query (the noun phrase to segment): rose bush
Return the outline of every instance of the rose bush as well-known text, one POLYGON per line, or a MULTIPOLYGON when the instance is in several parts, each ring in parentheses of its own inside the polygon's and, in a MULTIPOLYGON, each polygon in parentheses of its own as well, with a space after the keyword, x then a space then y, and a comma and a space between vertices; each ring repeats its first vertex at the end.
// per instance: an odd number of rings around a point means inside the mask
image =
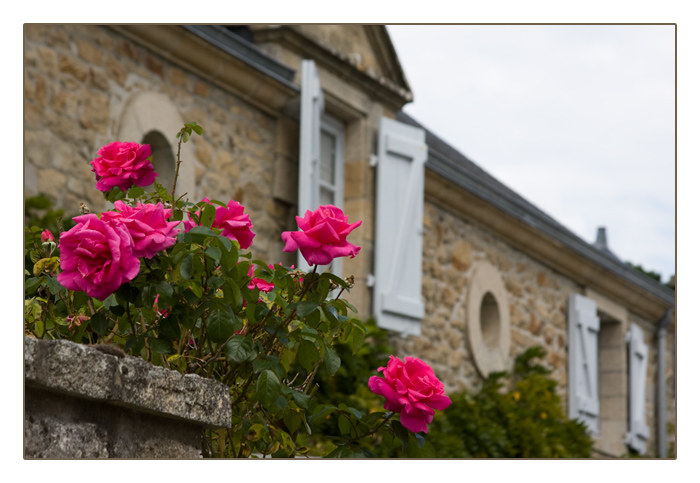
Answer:
POLYGON ((307 210, 304 217, 296 217, 297 224, 301 231, 287 232, 282 232, 282 238, 285 243, 284 252, 293 252, 299 249, 309 265, 328 265, 334 258, 343 257, 353 258, 360 252, 360 247, 350 244, 346 239, 350 232, 361 225, 362 220, 349 224, 348 219, 340 209, 332 205, 319 206, 314 212, 307 210))
MULTIPOLYGON (((131 143, 111 143, 101 148, 91 165, 106 199, 116 207, 99 215, 86 213, 74 218, 75 226, 60 233, 58 247, 40 227, 33 226, 25 229, 25 334, 32 337, 71 340, 81 343, 113 344, 125 352, 169 369, 216 379, 230 387, 232 418, 229 429, 204 432, 201 451, 204 456, 245 457, 293 457, 310 454, 338 457, 374 456, 367 441, 385 444, 397 437, 412 455, 431 446, 419 435, 407 432, 397 418, 401 417, 407 426, 429 422, 429 409, 444 406, 435 382, 424 368, 406 370, 403 377, 384 372, 407 388, 394 383, 391 396, 402 413, 362 411, 344 404, 322 404, 315 402, 317 372, 332 377, 342 364, 334 346, 344 343, 355 353, 362 348, 368 331, 361 321, 351 315, 355 308, 341 296, 352 289, 352 276, 345 280, 329 272, 317 273, 319 264, 328 264, 333 258, 357 255, 361 247, 347 243, 346 236, 362 222, 349 223, 341 209, 329 204, 296 219, 302 232, 284 232, 285 252, 299 249, 314 268, 309 272, 252 259, 251 253, 244 251, 253 244, 252 221, 238 201, 203 200, 194 204, 154 182, 154 190, 147 194, 143 188, 155 179, 148 146, 131 143), (313 429, 332 420, 340 432, 323 452, 311 447, 313 429)), ((200 136, 203 130, 195 123, 188 123, 177 133, 178 147, 194 132, 200 136)))
POLYGON ((151 153, 151 145, 141 145, 131 142, 114 142, 100 148, 97 152, 98 156, 91 163, 97 181, 96 186, 99 191, 108 192, 115 186, 124 192, 133 185, 144 187, 153 184, 157 175, 154 170, 150 159, 151 153))

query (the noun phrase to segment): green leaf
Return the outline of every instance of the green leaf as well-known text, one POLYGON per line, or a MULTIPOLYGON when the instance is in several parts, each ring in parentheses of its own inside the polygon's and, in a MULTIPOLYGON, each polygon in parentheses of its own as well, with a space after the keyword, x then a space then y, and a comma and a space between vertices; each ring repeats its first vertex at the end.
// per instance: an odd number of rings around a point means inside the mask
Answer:
POLYGON ((348 418, 343 415, 340 415, 338 419, 338 424, 341 434, 349 434, 352 428, 352 426, 348 418))
POLYGON ((128 190, 128 197, 133 199, 137 198, 145 193, 144 187, 134 186, 128 190))
POLYGON ((303 409, 307 409, 308 408, 308 404, 311 398, 310 396, 301 392, 295 390, 295 391, 292 392, 292 396, 294 401, 297 405, 298 406, 303 409))
POLYGON ((27 295, 34 293, 37 287, 41 284, 41 280, 40 279, 35 277, 32 277, 25 280, 25 291, 27 295))
POLYGON ((222 286, 226 280, 226 276, 222 276, 212 275, 207 281, 207 285, 213 290, 215 290, 222 286))
POLYGON ((212 342, 217 343, 223 343, 235 332, 235 321, 230 310, 220 309, 215 309, 209 316, 207 320, 207 333, 212 342))
POLYGON ((274 403, 280 394, 281 386, 280 382, 276 374, 270 370, 265 370, 259 375, 257 382, 257 399, 267 408, 274 403))
POLYGON ((337 372, 341 365, 341 360, 333 348, 327 346, 326 352, 324 358, 324 363, 327 370, 330 375, 333 375, 337 372))
POLYGON ((211 204, 206 204, 200 211, 200 223, 205 227, 211 227, 213 222, 215 218, 216 211, 216 207, 211 204))
POLYGON ((250 359, 256 355, 253 349, 253 341, 251 337, 247 336, 236 335, 223 347, 223 354, 231 364, 240 363, 250 359))
POLYGON ((180 274, 184 280, 188 280, 192 275, 192 271, 193 259, 194 255, 191 253, 185 257, 182 261, 180 265, 180 271, 179 269, 180 274))
POLYGON ((230 279, 226 279, 226 280, 222 287, 224 297, 224 301, 231 306, 234 311, 237 311, 242 304, 243 300, 241 292, 238 286, 234 281, 230 279))
POLYGON ((209 237, 216 236, 216 234, 211 228, 204 226, 196 226, 191 229, 191 230, 187 232, 190 235, 196 235, 200 237, 209 237))
POLYGON ((103 312, 99 312, 91 316, 90 325, 93 331, 98 335, 103 335, 106 331, 108 324, 108 320, 103 312))
POLYGON ((294 433, 299 427, 301 423, 301 417, 295 410, 291 410, 284 413, 283 418, 284 423, 287 428, 289 432, 294 433))
POLYGON ((170 341, 162 339, 149 338, 149 348, 153 353, 162 354, 168 354, 173 351, 172 344, 170 341))
POLYGON ((231 251, 231 249, 233 245, 230 239, 221 235, 216 235, 217 239, 219 242, 223 247, 225 251, 231 251))
POLYGON ((281 395, 275 400, 274 404, 281 409, 286 409, 288 405, 288 402, 286 398, 282 395, 281 395))
POLYGON ((390 425, 394 435, 399 438, 404 448, 409 444, 409 432, 400 422, 395 420, 391 420, 390 425))
POLYGON ((58 293, 62 290, 65 290, 63 286, 54 278, 49 276, 46 276, 46 278, 48 285, 50 293, 54 295, 58 293))
POLYGON ((168 302, 172 302, 173 288, 169 283, 165 281, 161 281, 156 285, 156 289, 159 294, 163 296, 163 299, 159 298, 159 302, 164 299, 164 301, 168 302))
POLYGON ((352 332, 352 354, 355 354, 363 347, 366 333, 361 329, 353 325, 352 332))
POLYGON ((297 307, 297 316, 301 319, 305 318, 306 316, 310 314, 315 310, 318 305, 312 301, 304 301, 299 303, 297 307))
POLYGON ((201 136, 203 133, 203 129, 200 127, 202 126, 194 125, 193 124, 192 128, 197 134, 201 136))
POLYGON ((106 309, 119 305, 118 301, 116 300, 116 296, 114 293, 110 295, 102 302, 106 309))
POLYGON ((305 340, 301 340, 298 350, 297 355, 298 360, 304 368, 308 371, 312 371, 314 366, 319 359, 319 354, 315 344, 309 341, 305 340))
POLYGON ((221 254, 222 256, 221 250, 217 247, 213 247, 213 246, 206 249, 205 254, 217 262, 221 259, 221 254))
POLYGON ((186 129, 182 134, 182 141, 186 143, 189 139, 190 135, 188 131, 186 129))
POLYGON ((114 187, 105 195, 107 200, 113 203, 118 200, 122 200, 126 198, 127 196, 127 192, 125 191, 121 191, 118 187, 114 187))

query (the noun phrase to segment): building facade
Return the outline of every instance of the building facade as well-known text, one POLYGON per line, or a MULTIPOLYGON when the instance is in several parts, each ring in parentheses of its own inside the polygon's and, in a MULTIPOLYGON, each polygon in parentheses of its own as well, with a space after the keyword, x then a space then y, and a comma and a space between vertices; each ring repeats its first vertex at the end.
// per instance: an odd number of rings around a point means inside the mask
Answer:
POLYGON ((675 293, 622 263, 604 249, 585 242, 477 166, 400 109, 414 98, 384 25, 209 26, 145 25, 53 25, 24 25, 25 74, 25 197, 43 193, 69 214, 76 213, 81 202, 97 212, 107 207, 88 164, 102 145, 116 140, 151 144, 159 183, 172 185, 177 148, 175 134, 184 122, 197 121, 205 132, 182 146, 178 193, 196 203, 204 197, 242 202, 250 216, 256 237, 251 248, 254 258, 304 266, 303 258, 282 251, 281 231, 296 230, 295 216, 330 202, 363 224, 348 237, 350 242, 363 247, 359 255, 328 267, 335 273, 355 277, 355 286, 348 298, 364 317, 391 331, 397 357, 411 355, 428 361, 449 392, 476 388, 489 371, 510 369, 516 353, 536 344, 547 349, 545 364, 552 369, 571 417, 582 419, 592 431, 598 456, 619 456, 633 451, 663 457, 670 441, 666 426, 675 422, 675 293))

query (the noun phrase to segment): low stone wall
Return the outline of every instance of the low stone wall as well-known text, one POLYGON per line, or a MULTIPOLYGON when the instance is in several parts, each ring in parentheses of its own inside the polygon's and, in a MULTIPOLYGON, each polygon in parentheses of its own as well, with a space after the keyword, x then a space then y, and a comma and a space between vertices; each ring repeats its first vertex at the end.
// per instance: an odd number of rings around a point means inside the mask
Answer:
POLYGON ((230 395, 227 387, 219 382, 194 375, 185 375, 152 365, 138 358, 126 355, 111 347, 81 345, 66 341, 47 341, 24 337, 25 378, 24 458, 198 458, 202 429, 230 427, 230 395))

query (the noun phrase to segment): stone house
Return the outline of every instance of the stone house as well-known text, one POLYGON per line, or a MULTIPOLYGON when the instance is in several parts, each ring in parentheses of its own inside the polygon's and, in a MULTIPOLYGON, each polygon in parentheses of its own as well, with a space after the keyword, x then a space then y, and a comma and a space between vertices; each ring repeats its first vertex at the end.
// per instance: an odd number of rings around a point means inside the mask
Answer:
POLYGON ((304 260, 284 252, 280 232, 296 229, 294 216, 329 202, 342 208, 350 219, 364 222, 348 239, 363 248, 359 256, 332 265, 334 273, 354 276, 356 284, 349 297, 364 319, 373 316, 379 326, 390 329, 397 356, 416 355, 430 364, 449 392, 477 388, 486 373, 510 368, 515 355, 531 345, 542 345, 571 417, 583 419, 595 437, 597 456, 618 456, 632 451, 664 457, 669 440, 665 425, 675 422, 675 293, 622 263, 605 247, 604 234, 596 245, 585 242, 473 163, 400 110, 413 96, 384 25, 211 26, 143 25, 53 25, 24 25, 25 80, 25 197, 43 192, 68 213, 76 213, 81 202, 98 211, 106 207, 88 165, 101 145, 117 140, 151 144, 158 178, 166 186, 173 181, 177 131, 184 122, 196 121, 206 132, 183 146, 178 192, 195 202, 205 197, 242 202, 258 234, 251 249, 255 258, 304 266, 304 260))

